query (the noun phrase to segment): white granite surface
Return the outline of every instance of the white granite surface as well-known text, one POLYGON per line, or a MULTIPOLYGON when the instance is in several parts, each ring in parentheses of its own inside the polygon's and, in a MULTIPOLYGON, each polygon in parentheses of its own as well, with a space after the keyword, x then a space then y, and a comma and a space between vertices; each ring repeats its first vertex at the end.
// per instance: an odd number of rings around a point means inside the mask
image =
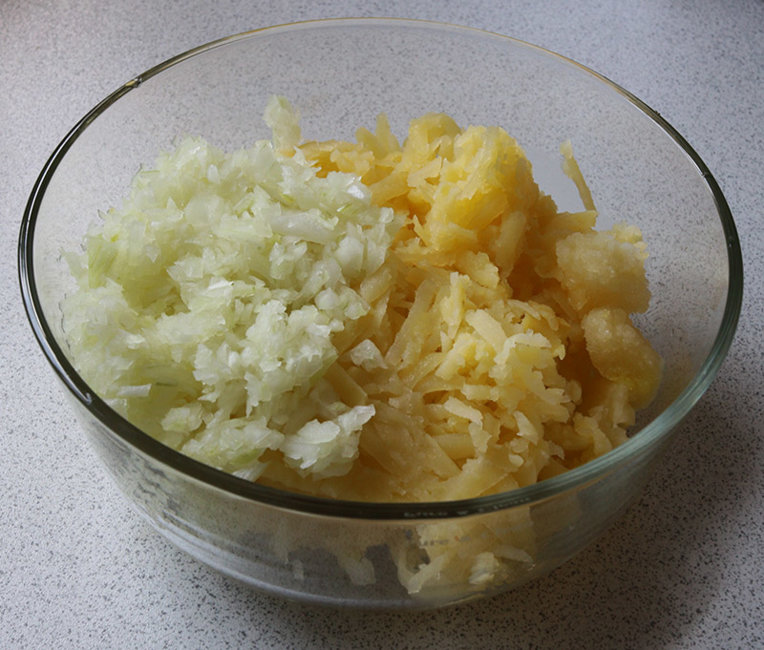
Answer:
POLYGON ((236 0, 169 2, 82 0, 1 0, 0 15, 0 437, 0 648, 202 648, 207 647, 324 648, 764 648, 764 380, 762 346, 764 331, 764 5, 763 0, 651 0, 643 3, 612 0, 474 2, 466 0, 421 2, 236 0), (484 28, 530 41, 574 58, 622 84, 664 115, 692 144, 716 176, 728 200, 740 232, 746 269, 746 293, 737 338, 714 384, 682 426, 673 449, 639 502, 598 543, 547 577, 504 596, 445 611, 410 614, 377 614, 309 608, 253 593, 178 552, 135 516, 96 462, 34 340, 23 313, 16 277, 16 240, 24 205, 38 172, 59 140, 90 107, 124 81, 170 56, 219 37, 266 25, 320 17, 373 15, 429 18, 484 28))

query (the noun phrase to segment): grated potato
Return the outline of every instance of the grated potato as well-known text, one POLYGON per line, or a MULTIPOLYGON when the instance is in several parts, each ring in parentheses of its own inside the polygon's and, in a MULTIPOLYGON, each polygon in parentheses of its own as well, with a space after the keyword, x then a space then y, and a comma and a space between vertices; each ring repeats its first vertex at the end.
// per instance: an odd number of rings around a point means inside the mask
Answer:
POLYGON ((374 202, 406 214, 406 220, 389 251, 383 294, 384 311, 378 311, 358 347, 375 351, 374 364, 359 364, 353 353, 340 355, 337 361, 362 389, 377 415, 365 424, 360 437, 358 462, 346 475, 327 479, 297 476, 276 463, 268 467, 261 480, 281 487, 332 497, 385 501, 450 500, 489 494, 504 489, 528 485, 602 455, 624 440, 636 410, 651 400, 660 380, 661 360, 629 320, 628 313, 645 310, 650 299, 643 265, 647 255, 638 228, 620 225, 607 232, 595 232, 596 210, 568 144, 563 147, 566 170, 579 187, 586 209, 579 213, 561 213, 533 181, 531 165, 516 141, 500 128, 460 127, 445 115, 429 114, 414 120, 402 145, 392 135, 384 116, 379 117, 375 134, 361 128, 355 142, 305 142, 300 149, 325 174, 338 171, 358 175, 371 189, 374 202))

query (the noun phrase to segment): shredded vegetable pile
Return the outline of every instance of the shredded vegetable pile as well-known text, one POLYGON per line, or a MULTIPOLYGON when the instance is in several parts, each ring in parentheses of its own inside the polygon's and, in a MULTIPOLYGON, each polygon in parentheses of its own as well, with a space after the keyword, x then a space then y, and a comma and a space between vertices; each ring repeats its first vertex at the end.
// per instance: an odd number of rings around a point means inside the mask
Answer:
MULTIPOLYGON (((115 409, 150 435, 190 456, 238 476, 295 491, 336 498, 382 501, 448 500, 478 496, 528 485, 581 464, 621 444, 638 408, 648 404, 660 382, 661 359, 630 321, 630 313, 646 310, 649 296, 644 269, 645 247, 637 228, 623 224, 607 232, 595 231, 596 212, 589 197, 583 212, 562 213, 534 182, 530 163, 516 142, 500 127, 460 127, 445 115, 429 114, 412 121, 406 140, 400 144, 381 115, 374 133, 360 128, 356 142, 302 142, 296 114, 284 98, 272 97, 265 112, 274 139, 226 154, 199 138, 187 138, 137 175, 125 203, 109 210, 87 235, 84 253, 67 254, 78 288, 63 303, 65 329, 75 365, 89 384, 115 409)), ((563 150, 566 165, 585 198, 588 194, 569 150, 563 150)))

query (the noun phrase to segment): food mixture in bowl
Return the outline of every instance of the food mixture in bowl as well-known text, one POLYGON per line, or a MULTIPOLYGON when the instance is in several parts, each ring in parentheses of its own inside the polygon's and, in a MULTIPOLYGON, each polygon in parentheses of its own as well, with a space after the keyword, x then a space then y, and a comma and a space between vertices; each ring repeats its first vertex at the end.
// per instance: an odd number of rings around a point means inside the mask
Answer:
POLYGON ((562 213, 534 182, 531 164, 516 141, 500 127, 461 127, 444 114, 427 114, 412 121, 402 145, 380 115, 374 133, 360 128, 355 141, 302 142, 297 116, 284 98, 272 97, 264 114, 274 138, 227 154, 198 138, 185 139, 136 176, 124 205, 109 210, 87 235, 83 253, 66 254, 79 288, 63 301, 64 327, 74 365, 94 390, 129 421, 169 446, 224 471, 285 490, 347 500, 398 502, 456 500, 501 492, 529 485, 587 462, 623 442, 637 410, 650 402, 660 381, 662 360, 630 320, 630 314, 646 311, 650 296, 645 275, 646 247, 637 228, 623 223, 608 231, 595 231, 596 210, 568 144, 562 146, 564 169, 579 188, 585 210, 562 213))

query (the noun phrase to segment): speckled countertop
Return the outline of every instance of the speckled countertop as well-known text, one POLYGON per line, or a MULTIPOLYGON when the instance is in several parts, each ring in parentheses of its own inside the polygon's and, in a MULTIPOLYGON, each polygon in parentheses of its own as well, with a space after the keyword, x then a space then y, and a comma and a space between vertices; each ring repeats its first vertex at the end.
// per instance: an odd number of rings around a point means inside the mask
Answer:
POLYGON ((607 0, 571 2, 371 1, 266 2, 258 0, 191 1, 180 3, 3 0, 0 4, 0 292, 0 648, 201 648, 206 647, 325 648, 743 648, 764 647, 764 379, 762 349, 764 317, 764 5, 761 0, 654 0, 642 3, 607 0), (688 139, 714 173, 729 202, 740 233, 746 270, 746 293, 737 337, 715 383, 684 423, 673 447, 640 501, 593 546, 545 578, 503 596, 449 610, 424 613, 379 614, 315 609, 257 594, 225 578, 176 550, 138 519, 98 465, 31 334, 22 309, 16 277, 16 240, 23 207, 37 174, 59 140, 90 107, 124 81, 175 54, 217 38, 257 27, 318 17, 375 15, 427 18, 484 28, 529 41, 569 56, 605 74, 653 106, 688 139))

